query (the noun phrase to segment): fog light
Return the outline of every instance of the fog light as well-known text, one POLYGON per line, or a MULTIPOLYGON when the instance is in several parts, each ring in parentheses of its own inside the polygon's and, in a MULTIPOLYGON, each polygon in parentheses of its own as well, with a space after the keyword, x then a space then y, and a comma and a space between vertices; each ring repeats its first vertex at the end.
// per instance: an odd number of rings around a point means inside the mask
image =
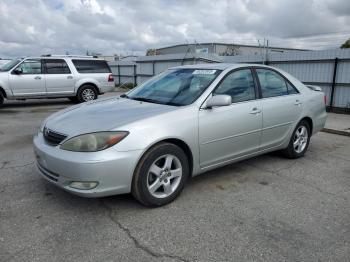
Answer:
POLYGON ((99 182, 85 182, 87 181, 82 182, 74 181, 75 182, 71 182, 69 186, 76 189, 85 190, 93 189, 93 188, 97 187, 98 183, 99 182))

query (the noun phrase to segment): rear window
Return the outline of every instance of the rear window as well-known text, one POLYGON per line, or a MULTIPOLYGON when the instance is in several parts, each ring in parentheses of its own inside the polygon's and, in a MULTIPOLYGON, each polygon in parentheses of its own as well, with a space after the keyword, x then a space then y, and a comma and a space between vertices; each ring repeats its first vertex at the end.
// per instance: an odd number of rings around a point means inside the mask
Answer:
POLYGON ((72 61, 74 65, 79 73, 111 73, 110 67, 108 65, 106 61, 100 60, 81 60, 73 59, 72 61))

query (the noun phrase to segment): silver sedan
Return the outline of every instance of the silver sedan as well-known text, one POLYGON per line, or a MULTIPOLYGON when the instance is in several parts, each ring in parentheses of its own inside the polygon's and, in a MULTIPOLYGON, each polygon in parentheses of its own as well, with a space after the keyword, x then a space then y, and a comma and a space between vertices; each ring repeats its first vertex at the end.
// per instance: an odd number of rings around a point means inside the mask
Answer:
POLYGON ((243 64, 205 64, 171 68, 124 95, 102 99, 70 107, 51 116, 44 121, 38 133, 34 138, 34 149, 40 174, 50 182, 74 194, 89 197, 98 197, 131 192, 137 200, 148 206, 159 206, 169 203, 179 195, 188 178, 218 167, 268 152, 279 150, 288 158, 297 158, 303 156, 309 145, 310 137, 324 127, 326 116, 324 95, 319 88, 306 86, 292 76, 282 70, 266 66, 243 64))

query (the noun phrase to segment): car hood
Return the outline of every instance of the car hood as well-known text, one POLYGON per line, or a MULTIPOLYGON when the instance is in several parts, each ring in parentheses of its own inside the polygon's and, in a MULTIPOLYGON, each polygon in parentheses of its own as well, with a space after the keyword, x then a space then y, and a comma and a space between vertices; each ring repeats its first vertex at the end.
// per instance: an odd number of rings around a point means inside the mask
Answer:
POLYGON ((116 97, 104 99, 86 103, 71 107, 57 113, 48 118, 45 124, 46 127, 54 131, 71 136, 86 133, 102 131, 114 130, 120 127, 138 120, 147 118, 175 110, 177 109, 177 107, 151 103, 142 102, 124 98, 116 97))

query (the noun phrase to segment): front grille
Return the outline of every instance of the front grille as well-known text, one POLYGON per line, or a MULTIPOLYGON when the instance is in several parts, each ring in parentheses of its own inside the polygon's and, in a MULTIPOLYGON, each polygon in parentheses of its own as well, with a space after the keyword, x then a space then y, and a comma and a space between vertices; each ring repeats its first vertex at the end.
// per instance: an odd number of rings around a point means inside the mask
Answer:
POLYGON ((67 136, 51 130, 45 127, 43 131, 45 141, 49 144, 55 146, 62 142, 67 136))

